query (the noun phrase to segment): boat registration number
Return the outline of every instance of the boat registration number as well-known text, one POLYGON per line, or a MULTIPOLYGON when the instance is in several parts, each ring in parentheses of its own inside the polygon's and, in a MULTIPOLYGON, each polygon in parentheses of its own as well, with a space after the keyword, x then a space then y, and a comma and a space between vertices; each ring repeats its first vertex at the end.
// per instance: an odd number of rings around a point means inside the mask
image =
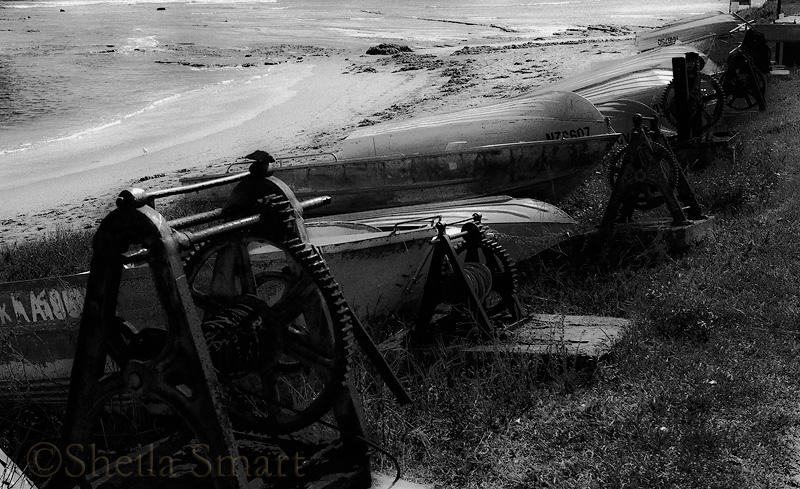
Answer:
POLYGON ((657 40, 658 44, 659 47, 675 45, 674 44, 678 41, 678 37, 674 36, 670 36, 672 37, 660 38, 657 40))
POLYGON ((557 131, 552 131, 545 134, 547 140, 555 140, 588 136, 590 135, 590 127, 586 126, 586 127, 557 131))

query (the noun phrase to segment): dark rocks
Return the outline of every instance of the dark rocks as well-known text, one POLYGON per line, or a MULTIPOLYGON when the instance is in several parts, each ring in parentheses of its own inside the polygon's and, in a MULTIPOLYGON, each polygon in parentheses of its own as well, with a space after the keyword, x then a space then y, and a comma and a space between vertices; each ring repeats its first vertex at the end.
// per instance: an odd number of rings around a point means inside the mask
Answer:
POLYGON ((378 45, 370 47, 366 52, 366 54, 371 55, 389 55, 398 54, 404 52, 413 52, 411 48, 407 46, 403 45, 396 44, 390 43, 382 43, 378 45))

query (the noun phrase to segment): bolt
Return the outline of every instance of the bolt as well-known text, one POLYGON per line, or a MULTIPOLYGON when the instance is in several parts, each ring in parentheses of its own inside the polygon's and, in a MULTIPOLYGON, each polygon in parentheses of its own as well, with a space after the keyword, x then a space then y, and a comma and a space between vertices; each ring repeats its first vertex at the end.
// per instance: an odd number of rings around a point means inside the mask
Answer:
POLYGON ((132 373, 131 375, 130 373, 128 380, 128 384, 130 388, 135 390, 140 388, 142 385, 142 381, 140 376, 136 373, 132 373))

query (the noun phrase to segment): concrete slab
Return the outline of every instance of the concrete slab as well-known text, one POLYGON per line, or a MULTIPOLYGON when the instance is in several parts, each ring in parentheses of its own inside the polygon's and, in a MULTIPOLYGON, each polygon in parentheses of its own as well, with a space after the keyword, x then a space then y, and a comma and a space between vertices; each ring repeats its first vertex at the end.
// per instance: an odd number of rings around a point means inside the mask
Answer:
POLYGON ((688 225, 672 226, 670 217, 656 218, 643 218, 631 223, 616 223, 608 234, 601 233, 597 227, 572 236, 569 240, 561 243, 556 251, 543 253, 540 259, 547 260, 566 261, 573 266, 582 267, 623 263, 634 257, 641 257, 648 260, 659 259, 664 253, 671 254, 684 251, 712 235, 716 219, 712 216, 705 219, 692 221, 688 225))
POLYGON ((394 476, 390 476, 378 473, 373 473, 373 480, 372 489, 396 489, 433 489, 434 485, 418 484, 400 479, 393 486, 392 484, 394 480, 394 476))
POLYGON ((711 234, 717 220, 713 215, 705 219, 690 221, 688 225, 678 226, 671 226, 671 218, 658 218, 642 220, 637 222, 616 224, 611 239, 616 240, 628 241, 634 239, 640 242, 654 244, 660 242, 665 244, 670 251, 681 250, 698 244, 711 234))
POLYGON ((770 72, 768 74, 772 77, 789 77, 790 75, 790 70, 786 69, 780 69, 772 68, 770 72))
POLYGON ((510 332, 507 339, 492 345, 484 345, 465 348, 463 350, 470 353, 514 353, 536 355, 562 355, 598 359, 610 353, 612 346, 621 334, 631 323, 628 319, 599 316, 582 316, 551 314, 535 314, 528 317, 510 332))

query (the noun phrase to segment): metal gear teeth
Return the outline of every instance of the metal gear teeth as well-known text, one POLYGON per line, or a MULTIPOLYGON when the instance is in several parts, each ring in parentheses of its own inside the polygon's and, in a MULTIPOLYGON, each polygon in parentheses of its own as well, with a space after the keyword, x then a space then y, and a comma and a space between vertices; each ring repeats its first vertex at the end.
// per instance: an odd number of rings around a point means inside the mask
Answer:
POLYGON ((486 238, 483 239, 484 244, 492 250, 499 259, 506 271, 506 272, 510 274, 512 279, 514 289, 516 289, 518 282, 518 272, 516 263, 505 248, 498 242, 492 238, 486 238))
POLYGON ((350 366, 350 357, 353 351, 352 322, 352 314, 341 292, 339 285, 332 276, 326 263, 315 249, 305 243, 301 250, 299 246, 289 250, 294 258, 311 273, 315 281, 323 292, 330 311, 336 323, 340 325, 340 331, 342 335, 341 350, 337 353, 342 357, 345 375, 349 370, 350 366))
POLYGON ((302 260, 306 260, 314 256, 315 252, 311 248, 304 246, 298 246, 294 248, 290 247, 290 251, 300 259, 302 260))
POLYGON ((344 302, 346 306, 347 305, 346 300, 345 302, 344 296, 339 287, 338 284, 334 284, 329 287, 331 291, 330 292, 331 297, 337 302, 335 303, 344 302))
POLYGON ((624 158, 624 154, 628 149, 628 145, 626 144, 621 146, 617 146, 605 155, 602 160, 601 166, 607 166, 607 176, 609 187, 613 188, 616 184, 618 176, 617 172, 618 172, 622 165, 622 159, 624 158))
MULTIPOLYGON (((329 311, 333 327, 334 359, 331 374, 334 382, 344 384, 350 379, 350 371, 352 367, 351 357, 355 351, 355 341, 353 331, 354 316, 346 301, 336 280, 331 274, 327 264, 315 248, 300 238, 296 224, 294 207, 287 199, 279 195, 275 195, 265 200, 272 213, 286 225, 284 238, 278 242, 297 263, 310 274, 322 294, 325 304, 329 311)), ((191 255, 203 254, 208 243, 201 243, 191 255)))
POLYGON ((320 284, 322 287, 332 291, 337 290, 339 290, 339 285, 335 280, 333 277, 326 277, 325 279, 321 280, 320 284))

